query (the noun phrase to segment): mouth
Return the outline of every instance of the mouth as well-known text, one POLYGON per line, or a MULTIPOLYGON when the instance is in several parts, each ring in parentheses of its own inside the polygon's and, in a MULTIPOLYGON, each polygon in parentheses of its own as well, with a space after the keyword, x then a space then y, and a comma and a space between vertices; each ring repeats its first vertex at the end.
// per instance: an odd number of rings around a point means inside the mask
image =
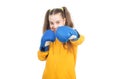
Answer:
POLYGON ((56 30, 56 28, 52 28, 51 30, 55 32, 56 30))

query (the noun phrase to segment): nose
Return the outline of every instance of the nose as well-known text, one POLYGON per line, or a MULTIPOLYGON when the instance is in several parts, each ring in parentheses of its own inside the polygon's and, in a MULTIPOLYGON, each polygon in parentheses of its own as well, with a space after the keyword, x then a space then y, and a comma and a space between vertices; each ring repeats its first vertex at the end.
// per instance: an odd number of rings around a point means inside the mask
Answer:
POLYGON ((55 24, 51 26, 53 27, 51 28, 56 28, 57 26, 57 24, 55 24))

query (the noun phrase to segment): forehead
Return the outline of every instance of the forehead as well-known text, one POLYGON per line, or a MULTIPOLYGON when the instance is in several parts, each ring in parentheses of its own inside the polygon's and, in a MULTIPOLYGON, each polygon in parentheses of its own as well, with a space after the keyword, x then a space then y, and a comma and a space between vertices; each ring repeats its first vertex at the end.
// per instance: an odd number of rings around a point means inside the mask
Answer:
POLYGON ((55 14, 49 15, 49 21, 55 21, 58 20, 56 21, 61 20, 63 19, 60 13, 55 14))

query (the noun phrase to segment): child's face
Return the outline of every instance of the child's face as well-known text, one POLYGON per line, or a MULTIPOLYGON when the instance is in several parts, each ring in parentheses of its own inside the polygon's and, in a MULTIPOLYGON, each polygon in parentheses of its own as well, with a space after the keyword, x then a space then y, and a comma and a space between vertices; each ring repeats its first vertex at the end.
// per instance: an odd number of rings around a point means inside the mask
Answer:
POLYGON ((50 15, 49 17, 50 29, 55 32, 58 27, 66 25, 65 24, 65 20, 67 19, 63 18, 62 17, 60 13, 58 13, 54 15, 50 15))

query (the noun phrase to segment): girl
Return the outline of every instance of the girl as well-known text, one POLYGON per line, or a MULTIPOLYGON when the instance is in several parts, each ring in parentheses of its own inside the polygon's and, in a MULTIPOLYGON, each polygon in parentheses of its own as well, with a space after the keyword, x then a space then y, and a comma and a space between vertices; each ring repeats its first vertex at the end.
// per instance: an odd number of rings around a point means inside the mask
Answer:
POLYGON ((76 30, 73 29, 74 26, 72 21, 71 18, 70 14, 67 8, 65 7, 61 7, 63 8, 55 8, 46 12, 43 28, 43 35, 41 39, 41 42, 40 47, 38 51, 38 59, 42 61, 45 60, 46 60, 46 64, 43 75, 42 79, 76 79, 75 69, 76 57, 78 44, 79 46, 84 40, 84 36, 79 34, 76 30))

